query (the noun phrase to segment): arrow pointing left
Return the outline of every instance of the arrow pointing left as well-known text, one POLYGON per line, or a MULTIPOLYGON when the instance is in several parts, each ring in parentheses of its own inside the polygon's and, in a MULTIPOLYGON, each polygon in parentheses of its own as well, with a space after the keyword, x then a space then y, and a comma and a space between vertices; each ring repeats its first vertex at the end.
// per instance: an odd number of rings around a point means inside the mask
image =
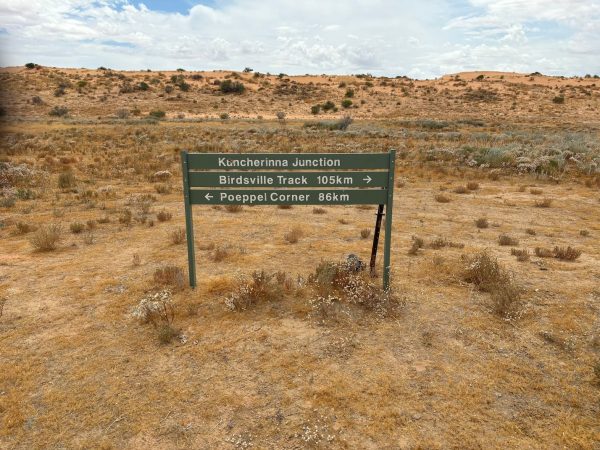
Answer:
POLYGON ((211 194, 207 193, 205 196, 206 200, 210 201, 213 197, 211 194))

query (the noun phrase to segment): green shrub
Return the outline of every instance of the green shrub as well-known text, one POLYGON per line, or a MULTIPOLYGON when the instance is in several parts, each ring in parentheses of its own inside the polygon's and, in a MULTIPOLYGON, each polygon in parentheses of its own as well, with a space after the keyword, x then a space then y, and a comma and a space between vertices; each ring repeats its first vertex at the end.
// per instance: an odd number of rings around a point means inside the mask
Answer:
POLYGON ((347 108, 351 107, 353 103, 352 100, 348 99, 344 99, 341 103, 341 105, 343 108, 347 108))
POLYGON ((231 93, 235 93, 240 94, 245 91, 245 87, 242 82, 234 81, 230 79, 226 79, 220 83, 220 87, 219 88, 222 93, 226 94, 231 93))
POLYGON ((331 101, 328 101, 321 105, 321 106, 324 111, 329 111, 334 109, 335 108, 335 104, 331 101))
POLYGON ((147 91, 150 87, 146 82, 140 82, 138 86, 139 89, 143 91, 147 91))
POLYGON ((555 96, 552 101, 556 104, 563 104, 565 103, 565 99, 564 96, 560 95, 562 96, 555 96))
POLYGON ((321 105, 317 104, 318 105, 313 105, 311 108, 311 113, 314 115, 320 114, 319 113, 321 109, 321 105))

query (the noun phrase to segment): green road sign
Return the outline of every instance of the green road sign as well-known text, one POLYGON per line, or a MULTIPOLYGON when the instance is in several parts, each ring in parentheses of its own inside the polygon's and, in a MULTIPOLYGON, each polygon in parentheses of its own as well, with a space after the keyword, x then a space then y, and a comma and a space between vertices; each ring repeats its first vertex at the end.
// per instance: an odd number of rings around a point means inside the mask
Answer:
POLYGON ((385 153, 324 153, 305 154, 257 153, 234 154, 222 153, 196 153, 188 155, 188 170, 328 170, 361 169, 365 170, 374 169, 389 169, 389 155, 385 153))
POLYGON ((385 226, 383 289, 389 289, 390 267, 395 151, 387 153, 313 153, 309 154, 259 153, 236 154, 230 153, 193 153, 181 152, 182 170, 190 285, 196 287, 196 274, 192 205, 343 205, 356 204, 379 205, 371 261, 375 262, 381 217, 384 204, 386 217, 385 226))
POLYGON ((382 189, 330 190, 289 190, 285 189, 271 190, 246 190, 234 189, 222 190, 217 189, 213 190, 190 190, 190 204, 200 204, 223 205, 231 204, 246 205, 332 205, 355 204, 382 204, 387 202, 387 191, 382 189))
POLYGON ((219 187, 242 188, 265 187, 276 188, 280 187, 303 188, 307 187, 311 188, 316 187, 325 188, 334 187, 360 188, 364 187, 376 188, 387 187, 388 179, 388 171, 373 172, 358 171, 350 172, 345 171, 333 172, 281 172, 189 172, 190 188, 205 187, 219 187))

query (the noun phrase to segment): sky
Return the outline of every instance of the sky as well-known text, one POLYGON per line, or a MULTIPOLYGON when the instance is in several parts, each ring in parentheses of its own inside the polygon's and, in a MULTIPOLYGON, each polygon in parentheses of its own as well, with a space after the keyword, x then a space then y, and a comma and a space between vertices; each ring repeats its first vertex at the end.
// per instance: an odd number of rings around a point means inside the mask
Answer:
POLYGON ((463 71, 495 70, 570 76, 600 73, 600 0, 247 0, 3 0, 0 4, 0 66, 18 66, 30 62, 47 66, 96 68, 101 66, 122 70, 173 70, 180 67, 189 70, 241 70, 248 67, 261 72, 295 74, 351 74, 366 73, 389 76, 407 75, 413 78, 432 78, 463 71))

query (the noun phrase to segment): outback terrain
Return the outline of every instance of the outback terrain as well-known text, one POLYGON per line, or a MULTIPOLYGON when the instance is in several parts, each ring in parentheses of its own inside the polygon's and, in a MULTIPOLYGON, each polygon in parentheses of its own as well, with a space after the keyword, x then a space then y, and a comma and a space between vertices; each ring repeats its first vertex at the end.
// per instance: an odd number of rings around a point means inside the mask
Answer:
MULTIPOLYGON (((485 72, 453 74, 434 80, 349 76, 262 74, 251 72, 127 72, 30 66, 0 70, 0 447, 10 449, 54 448, 261 449, 340 448, 430 449, 469 448, 594 449, 600 446, 600 78, 485 72), (392 248, 392 290, 381 292, 381 279, 346 263, 350 253, 369 263, 376 206, 194 207, 198 288, 189 289, 179 152, 382 152, 397 151, 392 248)), ((381 273, 382 239, 376 272, 381 273)))

